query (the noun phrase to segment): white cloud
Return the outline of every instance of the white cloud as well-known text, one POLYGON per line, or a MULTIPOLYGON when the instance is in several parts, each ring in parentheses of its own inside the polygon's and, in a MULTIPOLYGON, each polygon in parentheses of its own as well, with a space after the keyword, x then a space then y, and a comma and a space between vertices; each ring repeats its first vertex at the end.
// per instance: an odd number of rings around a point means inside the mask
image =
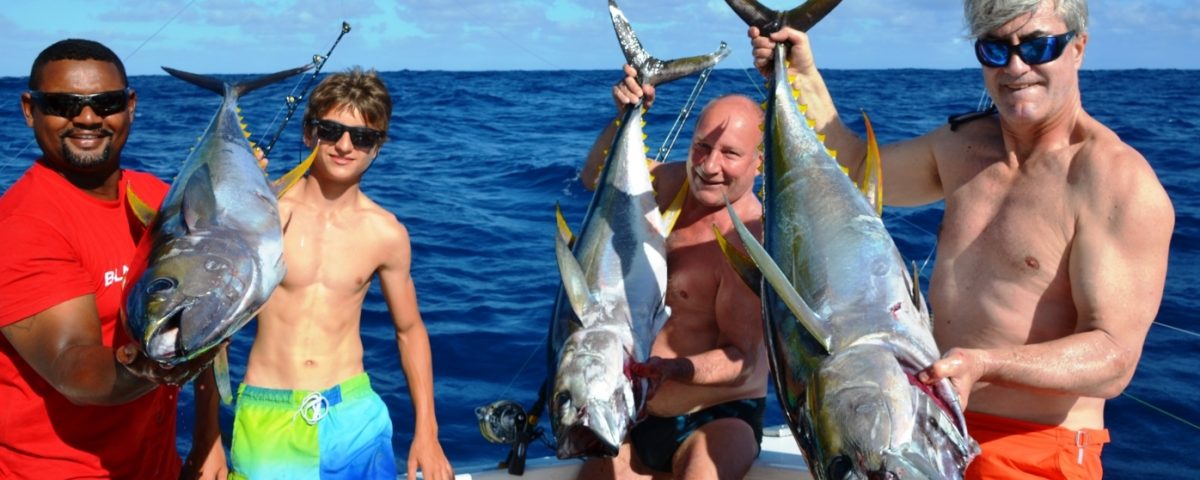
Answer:
MULTIPOLYGON (((0 29, 6 32, 8 53, 0 63, 0 75, 24 76, 35 54, 54 40, 67 37, 92 38, 103 42, 125 57, 130 73, 156 73, 164 61, 201 72, 222 73, 265 72, 306 61, 312 54, 327 50, 343 19, 355 29, 345 37, 327 68, 354 64, 384 69, 617 69, 623 60, 613 35, 606 5, 598 0, 425 0, 417 3, 380 0, 194 0, 189 3, 154 0, 130 0, 120 3, 51 0, 42 2, 17 2, 0 13, 0 29)), ((820 65, 827 68, 974 67, 969 45, 963 42, 961 2, 945 0, 857 0, 844 2, 811 32, 820 65)), ((1200 4, 1181 0, 1148 0, 1121 2, 1094 0, 1091 6, 1094 43, 1087 62, 1090 67, 1119 65, 1122 58, 1138 50, 1180 53, 1137 57, 1149 67, 1200 67, 1200 58, 1182 51, 1200 39, 1200 4)), ((624 0, 620 4, 647 50, 663 59, 710 52, 725 40, 734 51, 721 67, 745 68, 750 65, 745 26, 722 0, 624 0)), ((801 0, 771 0, 764 3, 773 8, 792 8, 801 0)))

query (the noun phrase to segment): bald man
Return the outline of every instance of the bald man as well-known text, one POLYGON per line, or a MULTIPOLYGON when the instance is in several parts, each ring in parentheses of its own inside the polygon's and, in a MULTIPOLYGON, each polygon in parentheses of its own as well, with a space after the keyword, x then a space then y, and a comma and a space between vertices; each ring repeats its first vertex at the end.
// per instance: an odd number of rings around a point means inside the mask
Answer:
MULTIPOLYGON (((740 249, 725 203, 726 197, 754 234, 761 237, 762 205, 751 191, 763 157, 760 151, 762 112, 756 102, 744 96, 728 94, 706 105, 697 123, 686 162, 650 163, 659 208, 678 207, 680 214, 667 240, 668 275, 666 301, 672 313, 653 345, 649 361, 635 367, 635 374, 651 378, 654 392, 648 404, 649 416, 635 427, 615 458, 594 458, 585 463, 580 478, 742 478, 759 453, 768 372, 759 300, 728 264, 718 246, 712 229, 715 224, 740 249)), ((648 109, 654 98, 653 86, 639 86, 634 69, 626 65, 624 79, 612 88, 618 112, 642 99, 648 109)), ((586 161, 581 178, 586 188, 595 190, 601 167, 617 129, 614 121, 599 135, 586 161)))

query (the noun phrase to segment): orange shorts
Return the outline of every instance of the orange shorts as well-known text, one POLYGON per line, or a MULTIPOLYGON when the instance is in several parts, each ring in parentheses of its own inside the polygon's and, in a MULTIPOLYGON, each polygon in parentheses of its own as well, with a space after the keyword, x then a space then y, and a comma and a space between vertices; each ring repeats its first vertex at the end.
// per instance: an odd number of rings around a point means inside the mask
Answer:
POLYGON ((1034 423, 966 411, 966 419, 970 435, 980 444, 982 452, 970 464, 965 474, 965 479, 1101 479, 1103 474, 1100 458, 1103 444, 1110 442, 1107 429, 1096 430, 1088 429, 1073 431, 1061 427, 1034 423))

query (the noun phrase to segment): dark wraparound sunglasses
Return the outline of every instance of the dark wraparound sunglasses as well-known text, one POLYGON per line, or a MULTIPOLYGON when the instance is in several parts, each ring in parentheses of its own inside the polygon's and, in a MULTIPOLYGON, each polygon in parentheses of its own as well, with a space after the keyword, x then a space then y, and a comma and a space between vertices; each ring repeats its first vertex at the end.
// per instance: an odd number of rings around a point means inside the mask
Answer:
POLYGON ((52 93, 37 91, 30 91, 30 96, 33 102, 44 114, 68 118, 73 118, 80 114, 85 106, 91 108, 95 114, 104 117, 123 111, 127 108, 131 93, 130 89, 123 89, 94 94, 52 93))
POLYGON ((317 138, 326 142, 335 143, 339 141, 345 132, 349 132, 351 141, 356 148, 368 150, 379 144, 385 137, 384 133, 378 130, 366 127, 353 127, 329 120, 310 120, 309 125, 315 128, 317 138))
POLYGON ((1008 65, 1013 54, 1017 54, 1026 65, 1038 65, 1050 62, 1060 57, 1066 46, 1075 36, 1075 31, 1070 31, 1063 34, 1039 37, 1025 40, 1015 45, 1011 44, 1004 40, 978 39, 975 43, 975 51, 977 58, 981 64, 989 67, 998 68, 1008 65))

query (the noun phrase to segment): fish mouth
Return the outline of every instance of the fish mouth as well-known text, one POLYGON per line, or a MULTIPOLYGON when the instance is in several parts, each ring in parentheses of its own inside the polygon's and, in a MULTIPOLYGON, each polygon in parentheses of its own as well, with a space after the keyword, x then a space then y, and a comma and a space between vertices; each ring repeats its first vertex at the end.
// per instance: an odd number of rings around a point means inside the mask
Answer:
POLYGON ((944 379, 932 385, 926 384, 918 378, 917 374, 922 367, 916 367, 915 362, 899 356, 897 359, 910 385, 919 390, 948 418, 952 420, 955 430, 964 437, 968 436, 965 419, 961 411, 961 403, 955 395, 955 391, 948 379, 944 379))
POLYGON ((593 456, 600 455, 608 457, 613 457, 617 455, 620 445, 612 443, 587 425, 575 425, 568 428, 558 436, 557 456, 561 459, 566 459, 584 456, 593 456))
POLYGON ((172 363, 179 359, 179 354, 183 352, 182 337, 180 330, 183 314, 191 303, 185 303, 177 306, 170 311, 151 329, 147 331, 145 336, 146 354, 149 358, 160 363, 172 363))

